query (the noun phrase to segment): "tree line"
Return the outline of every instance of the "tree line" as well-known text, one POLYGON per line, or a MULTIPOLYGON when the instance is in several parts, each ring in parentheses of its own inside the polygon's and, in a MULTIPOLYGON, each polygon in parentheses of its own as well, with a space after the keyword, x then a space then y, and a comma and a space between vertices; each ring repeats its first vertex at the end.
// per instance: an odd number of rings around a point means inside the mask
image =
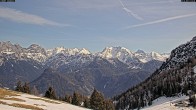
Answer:
MULTIPOLYGON (((46 91, 44 95, 44 97, 56 100, 66 101, 65 102, 78 106, 81 106, 87 108, 95 110, 115 110, 114 104, 113 104, 112 100, 108 99, 105 99, 102 93, 95 89, 93 91, 90 97, 85 96, 80 94, 77 92, 73 92, 73 95, 64 94, 66 95, 63 97, 57 98, 54 88, 50 87, 46 91)), ((22 81, 18 81, 17 85, 15 89, 15 91, 23 92, 26 93, 35 95, 39 95, 39 93, 35 86, 34 86, 32 90, 30 89, 29 84, 25 82, 23 86, 21 82, 22 81)))

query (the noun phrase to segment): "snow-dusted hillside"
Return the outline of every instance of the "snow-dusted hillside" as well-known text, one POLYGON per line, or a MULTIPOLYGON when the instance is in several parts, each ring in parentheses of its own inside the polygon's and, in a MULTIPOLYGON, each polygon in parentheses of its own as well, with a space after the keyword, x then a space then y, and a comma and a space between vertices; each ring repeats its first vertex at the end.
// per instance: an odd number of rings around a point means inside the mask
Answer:
MULTIPOLYGON (((151 106, 148 108, 144 108, 150 110, 163 110, 161 109, 167 110, 174 109, 174 110, 178 109, 182 110, 182 109, 178 107, 185 107, 184 109, 190 109, 186 107, 188 106, 193 106, 193 103, 187 105, 188 101, 178 102, 173 105, 169 103, 169 107, 168 104, 168 99, 170 100, 170 98, 166 98, 164 99, 163 96, 170 97, 177 96, 180 94, 189 94, 190 96, 190 90, 194 91, 196 90, 195 85, 195 79, 196 79, 193 71, 195 71, 196 69, 195 64, 196 66, 196 38, 195 36, 192 40, 186 43, 179 46, 173 50, 172 51, 170 57, 164 62, 160 68, 155 71, 152 75, 143 82, 134 87, 129 89, 125 92, 115 97, 114 98, 115 102, 117 102, 116 104, 116 108, 121 109, 131 109, 142 108, 147 106, 151 106), (160 101, 156 102, 157 98, 161 98, 160 101), (163 103, 163 99, 166 101, 164 102, 163 103), (180 106, 175 106, 175 105, 179 105, 180 106), (153 104, 152 106, 149 105, 153 104), (154 100, 153 102, 151 101, 154 100)), ((156 54, 152 55, 155 57, 160 58, 160 56, 156 54)))
POLYGON ((27 110, 31 109, 36 110, 90 110, 88 109, 72 105, 65 102, 49 99, 41 97, 39 97, 27 94, 15 92, 3 89, 0 89, 0 110, 27 110))
POLYGON ((177 97, 178 96, 174 97, 161 97, 157 99, 156 99, 153 101, 151 106, 140 109, 143 110, 194 110, 196 109, 192 107, 188 107, 188 102, 189 104, 188 100, 188 96, 181 96, 177 97))
POLYGON ((164 62, 160 69, 161 71, 163 70, 167 70, 171 68, 178 67, 179 67, 185 63, 183 62, 185 62, 189 61, 187 60, 196 56, 196 36, 192 38, 193 39, 188 42, 179 46, 173 50, 172 51, 170 56, 167 60, 165 64, 164 62))

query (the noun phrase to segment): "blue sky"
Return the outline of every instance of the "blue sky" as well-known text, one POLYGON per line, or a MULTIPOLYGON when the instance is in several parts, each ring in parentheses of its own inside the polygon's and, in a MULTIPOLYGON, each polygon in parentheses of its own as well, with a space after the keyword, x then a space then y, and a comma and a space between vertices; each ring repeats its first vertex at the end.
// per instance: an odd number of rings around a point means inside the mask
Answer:
POLYGON ((53 48, 59 46, 63 46, 67 48, 86 48, 93 52, 101 51, 104 47, 111 46, 122 46, 134 51, 141 49, 147 52, 154 51, 163 53, 165 52, 169 52, 181 43, 185 43, 196 35, 196 11, 195 3, 183 3, 178 0, 17 0, 13 3, 0 3, 0 41, 10 41, 13 43, 17 43, 27 48, 30 44, 35 43, 47 48, 53 48))

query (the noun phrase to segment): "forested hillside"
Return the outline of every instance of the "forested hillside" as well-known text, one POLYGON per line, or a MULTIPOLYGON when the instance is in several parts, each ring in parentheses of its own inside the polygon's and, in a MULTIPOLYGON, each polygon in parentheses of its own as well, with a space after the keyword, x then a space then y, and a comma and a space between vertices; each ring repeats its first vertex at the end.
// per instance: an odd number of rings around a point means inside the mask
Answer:
POLYGON ((114 97, 114 100, 116 105, 116 109, 129 109, 142 108, 145 106, 150 106, 152 103, 152 101, 162 96, 170 97, 175 96, 179 96, 184 94, 187 95, 196 90, 194 69, 196 64, 196 58, 195 54, 196 54, 195 36, 191 41, 185 44, 181 45, 172 51, 170 58, 164 63, 163 64, 160 69, 156 70, 150 77, 143 82, 134 87, 130 89, 118 96, 114 97))

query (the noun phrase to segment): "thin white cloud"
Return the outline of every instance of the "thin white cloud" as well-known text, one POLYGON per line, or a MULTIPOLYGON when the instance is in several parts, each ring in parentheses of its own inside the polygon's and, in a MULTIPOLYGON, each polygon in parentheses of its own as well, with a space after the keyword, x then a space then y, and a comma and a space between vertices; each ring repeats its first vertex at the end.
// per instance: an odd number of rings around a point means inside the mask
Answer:
POLYGON ((194 16, 196 16, 196 13, 191 13, 193 14, 189 14, 177 16, 166 18, 162 19, 149 22, 141 24, 134 25, 126 27, 126 29, 139 27, 143 26, 156 24, 169 21, 183 18, 194 16))
POLYGON ((68 26, 70 25, 62 24, 58 23, 50 20, 48 20, 42 17, 36 15, 25 13, 21 11, 19 11, 15 9, 8 8, 2 7, 0 7, 0 18, 2 18, 16 22, 21 23, 31 24, 38 25, 44 25, 59 26, 68 26))
POLYGON ((129 9, 127 8, 126 7, 121 0, 119 0, 120 3, 123 8, 124 11, 125 9, 125 11, 129 16, 133 16, 135 18, 139 20, 143 20, 143 18, 139 16, 135 13, 129 9))
POLYGON ((139 2, 138 4, 138 2, 130 4, 130 6, 140 5, 144 5, 157 4, 161 4, 172 3, 179 2, 179 0, 168 0, 166 1, 161 1, 149 2, 150 1, 144 2, 139 2))

